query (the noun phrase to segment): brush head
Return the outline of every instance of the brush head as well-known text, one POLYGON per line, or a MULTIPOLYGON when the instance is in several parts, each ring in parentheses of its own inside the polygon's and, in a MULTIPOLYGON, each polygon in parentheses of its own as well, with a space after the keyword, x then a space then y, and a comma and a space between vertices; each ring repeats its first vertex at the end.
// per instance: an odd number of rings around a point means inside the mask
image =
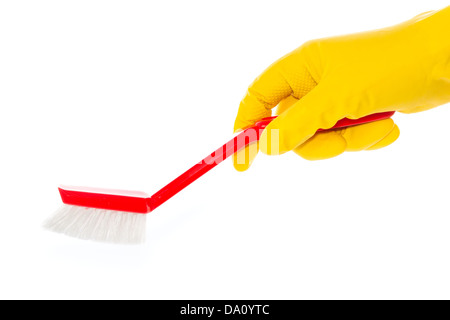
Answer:
POLYGON ((150 197, 146 194, 142 192, 102 189, 94 188, 61 186, 59 189, 62 200, 65 205, 60 209, 49 219, 45 222, 44 227, 52 231, 65 234, 76 238, 106 242, 129 244, 134 244, 143 243, 145 239, 146 215, 151 211, 150 204, 150 197))
POLYGON ((146 226, 146 221, 147 215, 137 213, 99 209, 68 205, 64 205, 49 219, 44 224, 45 229, 80 239, 120 244, 139 244, 145 242, 146 226))

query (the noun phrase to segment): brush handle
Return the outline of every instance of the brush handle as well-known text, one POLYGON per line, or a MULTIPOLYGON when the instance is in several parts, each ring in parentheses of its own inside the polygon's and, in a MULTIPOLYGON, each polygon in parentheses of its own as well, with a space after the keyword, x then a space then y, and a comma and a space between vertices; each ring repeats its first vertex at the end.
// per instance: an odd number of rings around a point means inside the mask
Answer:
MULTIPOLYGON (((277 117, 270 117, 259 120, 254 126, 249 127, 218 149, 171 182, 156 193, 150 199, 150 207, 152 211, 183 189, 233 154, 254 142, 258 141, 262 132, 270 122, 277 117)), ((390 118, 396 112, 383 112, 369 115, 358 119, 350 119, 346 118, 339 120, 331 129, 320 129, 316 132, 328 131, 366 123, 390 118)))

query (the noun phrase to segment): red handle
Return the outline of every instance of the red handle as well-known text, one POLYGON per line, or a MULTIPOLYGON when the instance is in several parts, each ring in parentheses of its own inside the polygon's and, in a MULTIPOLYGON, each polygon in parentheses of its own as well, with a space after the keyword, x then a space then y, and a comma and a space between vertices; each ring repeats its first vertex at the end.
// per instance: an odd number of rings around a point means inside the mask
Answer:
MULTIPOLYGON (((253 126, 248 128, 232 139, 200 162, 195 165, 156 193, 150 198, 150 207, 152 211, 180 191, 203 175, 236 152, 242 149, 251 143, 258 141, 263 130, 275 117, 269 117, 259 121, 253 126)), ((390 118, 395 112, 384 112, 369 115, 358 119, 351 119, 345 118, 340 120, 330 129, 320 129, 316 132, 325 131, 357 125, 390 118)))
MULTIPOLYGON (((387 119, 394 115, 395 111, 385 112, 372 114, 361 118, 356 119, 352 119, 344 118, 338 121, 332 128, 326 129, 318 129, 317 132, 329 131, 331 130, 338 129, 361 124, 387 119)), ((264 118, 259 121, 252 127, 248 128, 249 129, 256 128, 263 129, 272 121, 278 117, 277 116, 264 118)))

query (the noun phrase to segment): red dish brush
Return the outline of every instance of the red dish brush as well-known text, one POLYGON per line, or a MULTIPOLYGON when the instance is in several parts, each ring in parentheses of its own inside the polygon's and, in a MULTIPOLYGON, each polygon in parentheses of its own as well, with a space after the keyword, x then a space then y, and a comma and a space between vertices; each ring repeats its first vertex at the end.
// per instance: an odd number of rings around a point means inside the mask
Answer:
MULTIPOLYGON (((43 226, 48 229, 56 232, 83 239, 117 243, 143 243, 145 238, 146 215, 154 210, 166 201, 230 156, 251 143, 258 141, 263 130, 275 117, 262 119, 253 126, 245 130, 157 192, 151 196, 141 192, 100 189, 94 188, 61 186, 59 190, 64 206, 55 213, 43 226)), ((345 118, 337 122, 335 126, 326 131, 390 118, 395 112, 385 112, 370 115, 359 119, 349 119, 345 118)), ((321 129, 317 131, 325 131, 321 129)))

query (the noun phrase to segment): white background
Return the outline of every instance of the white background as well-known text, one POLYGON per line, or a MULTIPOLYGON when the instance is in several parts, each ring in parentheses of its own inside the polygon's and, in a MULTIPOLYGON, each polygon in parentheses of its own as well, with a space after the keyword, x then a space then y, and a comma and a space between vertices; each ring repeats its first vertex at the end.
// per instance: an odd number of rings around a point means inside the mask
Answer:
POLYGON ((349 153, 329 161, 309 162, 291 154, 278 157, 259 156, 248 173, 235 172, 229 159, 150 215, 146 246, 115 246, 82 241, 44 231, 40 224, 59 207, 58 183, 138 190, 153 193, 230 138, 238 105, 251 81, 272 62, 309 39, 373 29, 398 23, 425 11, 443 8, 448 1, 236 1, 4 1, 0 2, 0 299, 301 299, 374 299, 450 298, 450 272, 449 133, 450 109, 446 106, 416 115, 394 115, 402 133, 397 143, 380 151, 349 153))

